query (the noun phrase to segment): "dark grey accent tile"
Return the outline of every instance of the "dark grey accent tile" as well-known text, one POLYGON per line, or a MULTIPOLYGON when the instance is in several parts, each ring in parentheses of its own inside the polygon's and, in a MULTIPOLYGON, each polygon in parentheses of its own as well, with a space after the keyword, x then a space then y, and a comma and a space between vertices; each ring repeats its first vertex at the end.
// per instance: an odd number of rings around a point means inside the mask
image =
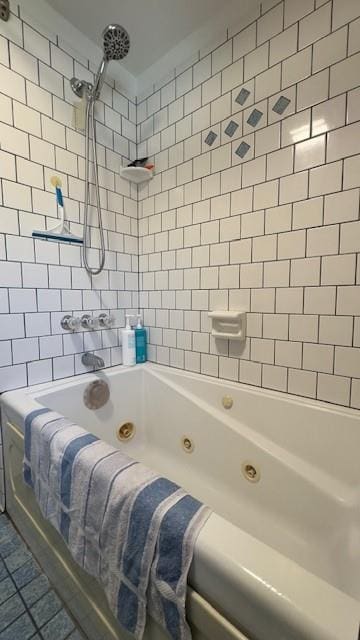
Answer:
POLYGON ((77 630, 76 630, 65 640, 85 640, 84 636, 80 634, 81 633, 77 630))
POLYGON ((217 135, 215 132, 211 131, 210 131, 206 137, 205 139, 205 143, 209 146, 213 146, 212 145, 215 141, 217 137, 217 135))
POLYGON ((7 526, 1 522, 0 527, 0 556, 5 558, 17 550, 21 548, 27 549, 19 536, 16 531, 10 524, 7 526))
POLYGON ((36 624, 41 627, 47 623, 50 619, 54 617, 57 612, 62 608, 62 604, 58 597, 53 591, 49 591, 46 595, 44 595, 41 599, 37 601, 35 605, 31 607, 30 612, 34 619, 36 624))
POLYGON ((0 582, 0 604, 4 603, 9 598, 16 592, 16 588, 13 582, 10 578, 6 578, 0 582))
POLYGON ((19 595, 16 594, 9 599, 0 606, 0 631, 4 630, 8 626, 25 611, 24 605, 19 595))
POLYGON ((251 126, 255 128, 257 126, 261 119, 263 115, 263 113, 257 109, 254 109, 251 113, 247 120, 247 123, 251 126))
POLYGON ((250 91, 244 88, 242 88, 239 93, 235 99, 236 102, 242 106, 244 105, 248 98, 250 94, 250 91))
POLYGON ((42 574, 33 580, 23 588, 21 590, 21 594, 27 606, 31 606, 45 594, 49 591, 50 587, 49 581, 45 575, 42 574))
POLYGON ((4 563, 2 559, 0 557, 0 580, 2 580, 7 577, 8 577, 8 573, 4 563))
POLYGON ((63 608, 56 616, 41 629, 41 633, 44 639, 45 640, 64 640, 74 630, 74 625, 71 619, 63 608))
MULTIPOLYGON (((1 540, 7 540, 7 541, 11 540, 25 547, 25 545, 22 539, 14 528, 14 527, 11 526, 7 528, 3 528, 1 532, 1 540)), ((2 553, 2 548, 1 551, 2 553)))
POLYGON ((36 629, 30 617, 27 613, 25 613, 3 631, 0 635, 0 640, 27 640, 30 638, 36 640, 41 637, 38 635, 34 636, 36 629))
POLYGON ((2 557, 5 559, 11 554, 20 549, 25 547, 21 541, 16 534, 15 535, 7 538, 8 539, 1 540, 0 552, 2 557))
POLYGON ((13 543, 16 547, 16 548, 24 544, 22 540, 14 527, 10 524, 6 525, 2 521, 0 525, 0 538, 1 542, 0 547, 0 555, 4 556, 4 549, 5 543, 8 544, 13 543))
POLYGON ((5 513, 1 513, 3 514, 0 514, 0 533, 3 534, 4 530, 4 529, 13 528, 9 519, 5 513))
POLYGON ((49 580, 41 571, 33 556, 26 546, 5 514, 0 514, 0 556, 4 554, 6 558, 0 558, 0 640, 86 640, 84 636, 76 629, 72 620, 63 608, 63 604, 50 586, 49 580), (26 610, 26 606, 31 608, 31 616, 26 610), (41 632, 37 633, 36 625, 41 628, 41 632))
POLYGON ((38 566, 35 561, 31 558, 29 561, 24 564, 16 571, 11 575, 16 584, 18 589, 20 589, 26 585, 30 582, 35 578, 40 575, 40 571, 38 566))
POLYGON ((273 107, 272 110, 280 115, 282 115, 290 103, 292 101, 284 96, 280 96, 279 98, 273 107))
POLYGON ((243 141, 242 141, 239 146, 235 151, 235 152, 240 158, 244 158, 250 148, 250 145, 243 141))
POLYGON ((229 136, 230 137, 232 137, 238 128, 240 126, 235 121, 231 120, 225 129, 225 134, 229 136))
POLYGON ((31 557, 30 553, 25 547, 21 547, 16 550, 7 557, 5 561, 6 566, 10 573, 14 572, 26 563, 31 557))

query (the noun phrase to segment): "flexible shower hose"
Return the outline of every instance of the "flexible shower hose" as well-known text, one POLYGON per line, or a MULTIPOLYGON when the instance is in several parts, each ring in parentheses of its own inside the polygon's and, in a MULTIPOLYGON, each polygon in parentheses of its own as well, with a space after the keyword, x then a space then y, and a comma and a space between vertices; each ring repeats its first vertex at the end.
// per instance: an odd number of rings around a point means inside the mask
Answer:
POLYGON ((89 96, 87 101, 86 114, 85 141, 85 191, 84 214, 83 241, 83 260, 85 268, 88 274, 92 275, 96 275, 100 274, 104 267, 105 261, 105 244, 101 210, 99 185, 98 168, 96 141, 96 133, 95 116, 94 112, 96 100, 95 96, 89 96), (90 128, 92 137, 92 150, 94 170, 96 205, 99 223, 100 241, 100 259, 98 268, 93 268, 89 266, 87 253, 90 246, 89 211, 90 195, 90 128))

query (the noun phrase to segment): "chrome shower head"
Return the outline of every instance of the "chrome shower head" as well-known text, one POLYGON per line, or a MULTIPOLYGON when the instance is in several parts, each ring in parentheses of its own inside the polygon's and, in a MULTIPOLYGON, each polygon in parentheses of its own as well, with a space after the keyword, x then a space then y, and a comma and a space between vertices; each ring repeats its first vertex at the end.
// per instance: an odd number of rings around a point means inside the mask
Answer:
POLYGON ((72 78, 70 82, 72 88, 75 94, 80 98, 86 95, 89 100, 97 100, 104 82, 107 65, 112 60, 122 60, 128 54, 130 47, 130 39, 126 30, 121 25, 113 24, 109 24, 103 32, 103 48, 104 54, 102 59, 93 85, 77 78, 72 78))
POLYGON ((130 48, 130 39, 128 33, 121 25, 115 24, 109 24, 103 32, 103 41, 104 57, 107 61, 114 60, 120 60, 126 57, 130 48))

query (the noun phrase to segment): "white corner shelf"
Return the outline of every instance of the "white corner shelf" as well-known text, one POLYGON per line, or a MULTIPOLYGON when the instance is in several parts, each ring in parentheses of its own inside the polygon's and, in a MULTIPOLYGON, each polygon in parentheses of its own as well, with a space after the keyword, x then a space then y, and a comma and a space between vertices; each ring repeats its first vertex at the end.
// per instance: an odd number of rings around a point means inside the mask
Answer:
POLYGON ((217 311, 209 312, 208 315, 212 324, 212 330, 211 335, 216 338, 221 339, 235 340, 240 341, 245 340, 246 336, 246 311, 229 311, 225 310, 223 311, 217 311))
POLYGON ((151 180, 153 176, 153 171, 144 167, 124 167, 120 169, 120 176, 124 179, 134 183, 139 184, 151 180))

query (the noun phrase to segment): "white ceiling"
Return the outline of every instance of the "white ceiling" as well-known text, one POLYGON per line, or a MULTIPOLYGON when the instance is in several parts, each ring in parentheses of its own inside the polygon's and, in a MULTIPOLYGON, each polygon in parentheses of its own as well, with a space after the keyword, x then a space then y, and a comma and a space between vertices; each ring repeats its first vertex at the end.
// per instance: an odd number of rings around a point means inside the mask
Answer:
MULTIPOLYGON (((119 23, 124 26, 129 33, 131 42, 131 48, 128 55, 121 64, 135 77, 139 77, 150 67, 165 56, 185 39, 212 21, 219 21, 230 7, 234 8, 234 0, 48 0, 49 4, 92 41, 101 47, 101 35, 104 27, 110 23, 119 23)), ((242 16, 257 0, 236 0, 236 8, 240 22, 242 16)), ((194 51, 188 51, 190 56, 194 51)))

